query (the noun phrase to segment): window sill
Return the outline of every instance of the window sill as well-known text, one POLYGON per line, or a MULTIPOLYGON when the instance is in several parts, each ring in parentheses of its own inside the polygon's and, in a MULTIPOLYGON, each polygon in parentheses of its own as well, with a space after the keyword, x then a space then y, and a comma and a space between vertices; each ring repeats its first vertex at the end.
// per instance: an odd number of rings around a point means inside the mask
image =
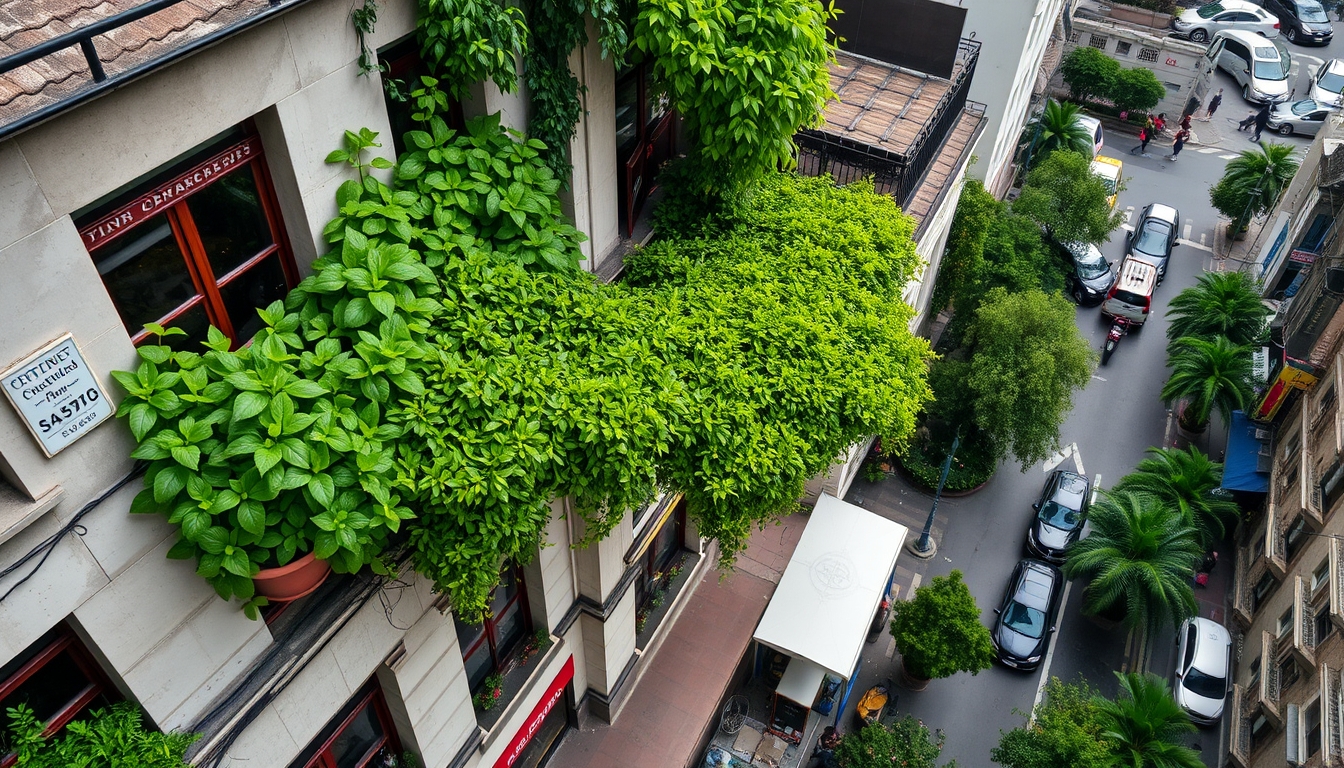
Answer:
POLYGON ((680 603, 686 587, 693 577, 699 576, 701 572, 699 566, 703 556, 688 550, 681 550, 675 563, 680 569, 676 577, 668 580, 661 594, 655 593, 656 597, 644 606, 637 607, 636 630, 636 647, 642 651, 648 648, 651 642, 657 634, 665 619, 680 603))
POLYGON ((29 499, 5 483, 0 483, 0 545, 14 537, 53 508, 64 497, 64 489, 57 484, 35 500, 29 499))
POLYGON ((521 654, 509 663, 509 669, 505 672, 501 697, 491 709, 483 711, 476 707, 475 712, 479 728, 488 734, 482 743, 481 751, 487 751, 499 734, 492 731, 498 723, 507 719, 517 704, 527 698, 527 694, 539 681, 534 679, 535 673, 560 651, 561 642, 552 636, 550 646, 545 650, 523 658, 521 654))

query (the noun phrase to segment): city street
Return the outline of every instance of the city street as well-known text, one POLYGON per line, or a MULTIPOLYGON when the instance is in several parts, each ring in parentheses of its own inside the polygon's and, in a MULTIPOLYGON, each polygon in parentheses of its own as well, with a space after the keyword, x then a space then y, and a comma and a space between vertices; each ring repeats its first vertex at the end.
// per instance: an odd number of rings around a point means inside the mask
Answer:
MULTIPOLYGON (((1194 282, 1200 271, 1214 268, 1211 247, 1217 216, 1206 196, 1231 154, 1218 147, 1189 147, 1176 163, 1164 159, 1170 148, 1150 145, 1149 157, 1129 155, 1134 137, 1107 135, 1104 154, 1123 159, 1126 184, 1116 205, 1133 220, 1149 202, 1160 201, 1176 207, 1182 215, 1182 239, 1172 258, 1167 279, 1158 290, 1153 316, 1142 330, 1125 338, 1107 366, 1098 368, 1089 386, 1077 395, 1073 410, 1061 432, 1062 444, 1077 448, 1060 466, 1080 469, 1104 488, 1133 468, 1148 447, 1162 444, 1170 415, 1157 396, 1166 378, 1164 306, 1171 297, 1194 282)), ((976 676, 963 674, 931 683, 925 692, 899 689, 899 712, 915 714, 930 728, 946 731, 944 757, 968 766, 989 764, 989 753, 1003 731, 1023 724, 1023 713, 1030 711, 1046 674, 1072 680, 1080 673, 1109 696, 1116 689, 1112 673, 1125 659, 1125 631, 1104 629, 1081 615, 1082 585, 1072 585, 1058 623, 1054 646, 1042 672, 1023 674, 998 665, 976 676)), ((1017 464, 1008 464, 980 491, 964 498, 943 498, 938 511, 945 530, 939 550, 923 579, 961 569, 989 625, 1013 565, 1021 558, 1031 507, 1047 475, 1042 464, 1020 471, 1017 464)), ((869 647, 860 687, 900 676, 890 636, 869 647)), ((1108 328, 1097 308, 1078 308, 1077 322, 1085 337, 1099 350, 1108 328)), ((1169 629, 1153 646, 1150 670, 1169 677, 1174 661, 1173 633, 1169 629)), ((1218 765, 1220 729, 1201 730, 1190 743, 1199 746, 1210 766, 1218 765)), ((1101 250, 1117 264, 1124 254, 1126 229, 1120 229, 1101 250)), ((1222 431, 1215 427, 1202 446, 1216 455, 1222 448, 1222 431)), ((911 489, 908 504, 928 507, 930 498, 911 489)), ((858 481, 848 496, 862 498, 865 485, 858 481)))

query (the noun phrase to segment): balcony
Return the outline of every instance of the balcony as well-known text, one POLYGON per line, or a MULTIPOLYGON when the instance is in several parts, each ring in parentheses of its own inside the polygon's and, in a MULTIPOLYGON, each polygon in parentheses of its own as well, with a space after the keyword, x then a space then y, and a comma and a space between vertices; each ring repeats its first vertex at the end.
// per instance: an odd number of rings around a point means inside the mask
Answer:
POLYGON ((811 176, 830 173, 840 185, 871 176, 878 192, 891 195, 901 207, 919 221, 916 236, 953 181, 951 177, 983 128, 985 106, 966 100, 980 50, 980 42, 963 38, 958 45, 956 62, 949 80, 844 51, 837 52, 837 60, 831 67, 830 84, 838 99, 826 103, 824 126, 799 132, 795 137, 799 150, 798 173, 811 176))
POLYGON ((1328 585, 1329 595, 1329 614, 1332 621, 1338 628, 1344 629, 1344 542, 1338 539, 1331 539, 1329 543, 1328 585))
POLYGON ((1261 673, 1258 680, 1257 702, 1261 711, 1273 724, 1275 728, 1282 727, 1282 718, 1279 706, 1280 683, 1279 678, 1279 666, 1277 652, 1277 639, 1270 631, 1262 631, 1262 638, 1261 673))
POLYGON ((1316 643, 1314 617, 1311 604, 1311 592, 1309 582, 1298 574, 1294 579, 1293 623, 1290 650, 1305 667, 1314 668, 1316 664, 1315 653, 1316 643))
POLYGON ((1254 618, 1256 603, 1254 595, 1256 586, 1268 571, 1267 561, 1263 558, 1257 558, 1253 561, 1249 551, 1244 548, 1237 553, 1236 562, 1236 571, 1233 582, 1233 616, 1242 629, 1248 629, 1254 618))
POLYGON ((1324 766, 1340 765, 1340 724, 1338 720, 1339 710, 1340 678, 1337 671, 1331 668, 1328 664, 1322 663, 1319 676, 1320 698, 1322 705, 1321 740, 1324 766))
POLYGON ((1272 499, 1267 505, 1264 520, 1264 561, 1276 580, 1282 581, 1285 577, 1287 572, 1287 564, 1286 541, 1283 528, 1280 523, 1280 517, 1278 503, 1272 499))
POLYGON ((1233 685, 1231 704, 1229 711, 1230 741, 1229 752, 1233 762, 1240 768, 1250 768, 1250 735, 1252 722, 1256 714, 1254 706, 1256 702, 1253 697, 1248 698, 1241 685, 1233 685))

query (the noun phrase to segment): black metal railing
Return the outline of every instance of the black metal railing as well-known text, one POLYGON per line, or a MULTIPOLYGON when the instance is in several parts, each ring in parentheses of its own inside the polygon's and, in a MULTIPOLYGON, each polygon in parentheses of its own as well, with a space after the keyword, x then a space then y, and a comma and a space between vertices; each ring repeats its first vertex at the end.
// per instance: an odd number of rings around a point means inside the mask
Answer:
POLYGON ((904 207, 908 205, 922 179, 964 111, 984 113, 984 106, 967 100, 980 48, 979 41, 964 39, 958 45, 958 66, 949 86, 940 96, 920 130, 905 150, 898 152, 816 130, 805 130, 794 136, 799 150, 799 172, 805 175, 831 174, 838 184, 844 185, 865 177, 872 177, 878 192, 891 195, 904 207))

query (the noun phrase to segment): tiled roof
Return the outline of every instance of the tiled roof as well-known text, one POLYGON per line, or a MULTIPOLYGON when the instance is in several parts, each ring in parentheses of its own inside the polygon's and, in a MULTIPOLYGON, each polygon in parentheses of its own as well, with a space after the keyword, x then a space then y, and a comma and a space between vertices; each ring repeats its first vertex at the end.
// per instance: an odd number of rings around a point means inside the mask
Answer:
MULTIPOLYGON (((189 43, 235 24, 268 8, 268 0, 183 0, 181 2, 93 38, 101 63, 109 79, 165 55, 189 43)), ((145 0, 0 0, 0 58, 15 54, 72 31, 143 4, 145 0)), ((0 75, 0 127, 45 107, 66 100, 91 87, 94 81, 80 48, 76 45, 0 75)))
POLYGON ((983 106, 973 110, 969 108, 963 111, 954 127, 948 134, 938 154, 930 165, 905 210, 918 221, 915 237, 918 240, 935 209, 953 182, 952 175, 965 159, 976 134, 983 128, 984 118, 983 106))
MULTIPOLYGON (((941 98, 951 87, 951 81, 919 73, 843 51, 837 51, 836 62, 830 67, 830 85, 838 97, 825 105, 826 124, 819 130, 830 135, 880 148, 900 155, 904 155, 932 115, 941 98)), ((959 59, 953 74, 954 79, 963 65, 959 59)))

